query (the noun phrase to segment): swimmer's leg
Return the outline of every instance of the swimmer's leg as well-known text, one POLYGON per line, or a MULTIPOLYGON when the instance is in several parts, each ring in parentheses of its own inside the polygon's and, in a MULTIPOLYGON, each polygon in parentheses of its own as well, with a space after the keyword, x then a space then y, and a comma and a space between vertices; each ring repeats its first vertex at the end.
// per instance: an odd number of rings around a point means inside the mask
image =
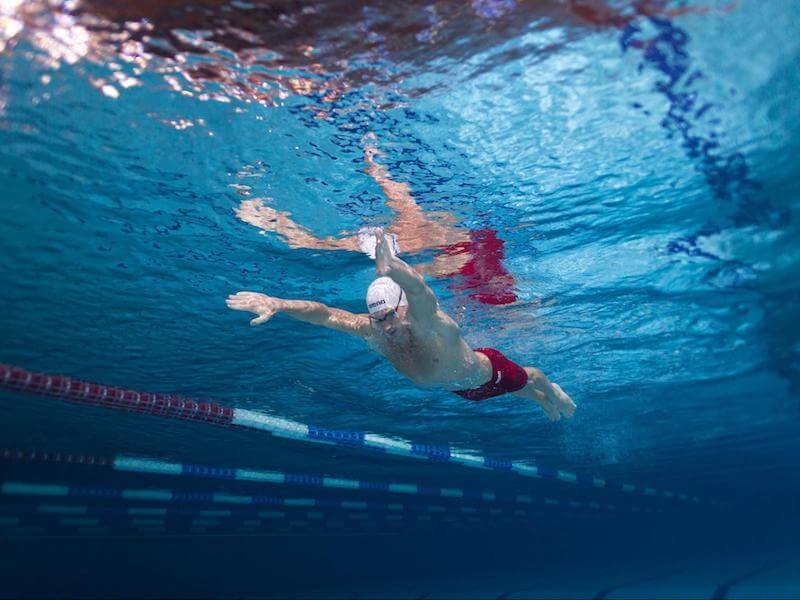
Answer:
POLYGON ((556 384, 549 381, 542 371, 534 367, 525 367, 528 377, 528 382, 525 387, 511 394, 537 402, 550 420, 557 421, 563 416, 569 418, 574 414, 576 406, 570 397, 556 384))
POLYGON ((258 228, 263 232, 273 232, 285 237, 289 246, 294 249, 341 250, 359 251, 358 242, 356 236, 350 236, 342 238, 327 237, 323 238, 316 237, 310 230, 294 221, 291 217, 291 213, 277 210, 269 206, 261 199, 246 199, 234 211, 239 219, 258 228))

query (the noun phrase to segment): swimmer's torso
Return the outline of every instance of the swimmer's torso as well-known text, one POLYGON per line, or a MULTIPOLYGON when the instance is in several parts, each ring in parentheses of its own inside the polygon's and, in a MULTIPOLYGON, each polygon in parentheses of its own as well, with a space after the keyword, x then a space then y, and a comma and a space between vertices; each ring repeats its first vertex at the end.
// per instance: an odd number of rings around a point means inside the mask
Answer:
POLYGON ((475 352, 469 347, 461 336, 458 325, 442 311, 438 311, 433 323, 425 323, 425 327, 412 323, 407 335, 400 340, 390 340, 376 339, 372 340, 373 347, 386 357, 400 373, 412 380, 416 384, 423 387, 439 387, 452 390, 477 387, 490 378, 492 369, 483 366, 475 352))

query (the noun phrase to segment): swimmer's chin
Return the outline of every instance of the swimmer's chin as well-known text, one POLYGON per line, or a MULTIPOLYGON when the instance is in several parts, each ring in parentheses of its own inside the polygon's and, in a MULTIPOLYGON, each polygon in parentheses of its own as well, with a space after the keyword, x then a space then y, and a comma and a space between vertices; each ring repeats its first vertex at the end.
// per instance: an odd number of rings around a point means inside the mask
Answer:
POLYGON ((393 345, 402 345, 407 341, 408 337, 401 331, 396 330, 391 332, 382 332, 380 335, 383 340, 393 345))

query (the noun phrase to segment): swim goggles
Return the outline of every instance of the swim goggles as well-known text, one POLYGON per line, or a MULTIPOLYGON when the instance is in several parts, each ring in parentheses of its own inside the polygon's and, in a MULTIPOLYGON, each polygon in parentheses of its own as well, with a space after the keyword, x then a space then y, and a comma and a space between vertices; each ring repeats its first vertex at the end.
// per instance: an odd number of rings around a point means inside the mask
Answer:
POLYGON ((397 316, 397 311, 403 298, 404 290, 401 289, 401 293, 398 299, 396 306, 388 311, 384 316, 380 317, 375 317, 371 315, 368 315, 370 319, 371 319, 377 323, 385 322, 390 316, 397 316))

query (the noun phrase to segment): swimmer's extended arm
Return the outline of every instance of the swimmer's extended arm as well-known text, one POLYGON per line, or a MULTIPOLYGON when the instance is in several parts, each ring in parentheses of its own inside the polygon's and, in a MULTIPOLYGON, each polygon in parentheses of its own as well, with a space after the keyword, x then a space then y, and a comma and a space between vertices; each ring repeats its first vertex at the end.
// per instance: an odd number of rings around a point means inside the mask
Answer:
POLYGON ((376 271, 379 276, 388 276, 398 284, 405 292, 408 298, 410 312, 417 319, 423 321, 432 319, 437 313, 438 307, 434 292, 425 283, 422 275, 405 262, 394 255, 391 244, 387 242, 383 230, 376 229, 376 271))
POLYGON ((251 327, 264 323, 277 313, 281 312, 299 320, 361 337, 368 337, 372 332, 368 316, 354 313, 330 307, 318 302, 298 300, 289 300, 272 297, 260 293, 241 291, 234 295, 229 296, 226 303, 230 309, 251 312, 259 315, 250 321, 251 327))

